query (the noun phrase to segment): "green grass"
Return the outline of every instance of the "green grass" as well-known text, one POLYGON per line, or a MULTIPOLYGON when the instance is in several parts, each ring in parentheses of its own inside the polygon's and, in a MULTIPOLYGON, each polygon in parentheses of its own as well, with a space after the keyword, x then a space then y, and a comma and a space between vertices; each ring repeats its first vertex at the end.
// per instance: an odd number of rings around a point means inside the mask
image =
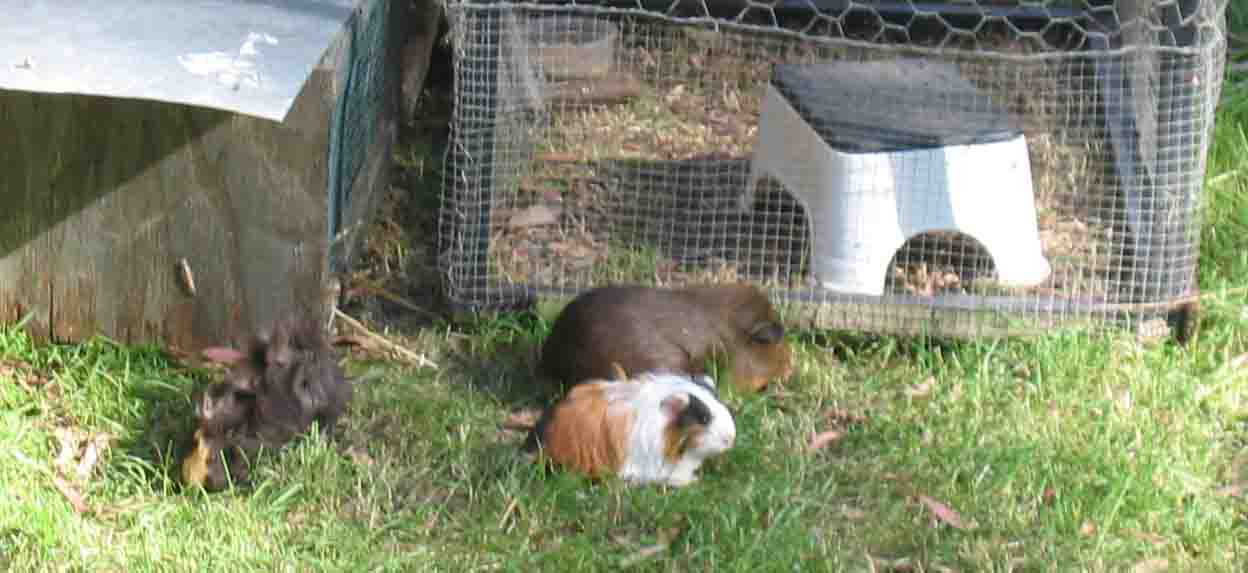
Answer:
MULTIPOLYGON (((740 428, 737 448, 704 468, 702 483, 686 489, 634 488, 538 470, 516 453, 520 436, 499 430, 508 411, 530 404, 527 369, 548 323, 538 316, 506 315, 455 327, 429 327, 415 340, 441 368, 413 370, 381 362, 351 361, 358 394, 337 445, 310 439, 264 461, 252 488, 212 495, 178 490, 168 452, 187 429, 190 390, 206 376, 175 370, 155 348, 123 348, 107 341, 37 348, 15 327, 0 328, 0 567, 15 571, 475 571, 611 571, 631 562, 641 571, 998 571, 1125 571, 1164 560, 1170 571, 1239 571, 1247 560, 1246 502, 1218 491, 1248 481, 1248 366, 1231 364, 1248 351, 1246 296, 1227 293, 1206 302, 1199 337, 1191 347, 1140 346, 1128 334, 1069 334, 1024 340, 956 343, 887 337, 795 333, 799 370, 781 393, 762 397, 728 396, 740 428), (114 438, 89 478, 66 478, 84 497, 88 512, 78 514, 54 485, 59 429, 114 438), (967 529, 941 524, 917 499, 937 499, 957 512, 967 529), (807 451, 812 434, 836 428, 845 436, 818 452, 807 451), (48 382, 23 386, 31 371, 48 382)), ((1207 294, 1248 284, 1248 90, 1225 93, 1209 164, 1200 282, 1207 294)))

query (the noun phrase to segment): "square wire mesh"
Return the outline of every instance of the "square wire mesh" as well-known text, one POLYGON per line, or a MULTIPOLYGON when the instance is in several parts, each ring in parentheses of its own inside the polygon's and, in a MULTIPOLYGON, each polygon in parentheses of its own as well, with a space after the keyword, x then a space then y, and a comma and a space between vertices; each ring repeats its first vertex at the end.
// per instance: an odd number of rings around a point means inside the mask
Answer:
POLYGON ((595 286, 622 282, 671 285, 742 280, 764 285, 787 312, 822 326, 896 332, 933 331, 958 335, 1042 331, 1061 324, 1101 325, 1153 319, 1173 311, 1193 292, 1205 157, 1223 73, 1225 0, 1184 0, 1099 2, 980 0, 937 5, 846 0, 742 1, 714 12, 704 3, 642 4, 640 0, 587 4, 483 3, 465 0, 447 5, 454 45, 455 102, 440 224, 440 260, 450 301, 474 309, 509 307, 543 295, 571 295, 595 286), (1010 139, 1026 141, 1016 158, 1027 176, 998 180, 979 158, 986 146, 1010 139), (822 143, 797 144, 804 129, 759 125, 765 98, 771 89, 813 130, 822 143), (769 173, 756 178, 768 129, 772 130, 773 163, 810 189, 791 189, 769 173), (1023 254, 1042 261, 1048 272, 1021 285, 1010 273, 1023 254), (840 265, 867 285, 866 290, 829 287, 828 269, 840 265), (977 236, 970 221, 1002 220, 1010 233, 977 236), (836 168, 809 159, 815 148, 835 150, 836 168), (898 205, 890 212, 857 208, 878 201, 881 192, 898 205), (932 81, 912 66, 943 70, 932 81), (1023 207, 999 210, 1007 194, 1023 207), (883 244, 902 228, 901 244, 883 244))

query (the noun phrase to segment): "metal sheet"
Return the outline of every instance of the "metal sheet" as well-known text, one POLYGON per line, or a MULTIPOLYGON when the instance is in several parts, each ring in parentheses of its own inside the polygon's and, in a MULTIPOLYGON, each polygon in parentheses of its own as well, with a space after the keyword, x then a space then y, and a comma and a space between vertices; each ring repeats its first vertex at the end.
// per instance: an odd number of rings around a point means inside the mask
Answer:
POLYGON ((350 17, 355 0, 0 0, 4 15, 0 20, 0 89, 53 93, 72 93, 165 101, 220 109, 281 122, 306 79, 350 17))

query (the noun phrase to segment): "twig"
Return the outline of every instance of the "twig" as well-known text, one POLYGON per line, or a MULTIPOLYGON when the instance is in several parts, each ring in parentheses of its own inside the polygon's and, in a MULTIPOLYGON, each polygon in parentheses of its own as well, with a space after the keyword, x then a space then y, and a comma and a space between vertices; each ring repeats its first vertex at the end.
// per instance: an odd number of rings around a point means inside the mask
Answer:
POLYGON ((510 517, 516 510, 518 506, 518 499, 514 498, 512 500, 505 510, 500 520, 498 528, 504 530, 510 517))
POLYGON ((418 354, 383 337, 373 332, 360 322, 335 308, 334 313, 335 317, 352 327, 373 342, 389 350, 401 358, 419 366, 436 368, 438 366, 423 354, 418 354))

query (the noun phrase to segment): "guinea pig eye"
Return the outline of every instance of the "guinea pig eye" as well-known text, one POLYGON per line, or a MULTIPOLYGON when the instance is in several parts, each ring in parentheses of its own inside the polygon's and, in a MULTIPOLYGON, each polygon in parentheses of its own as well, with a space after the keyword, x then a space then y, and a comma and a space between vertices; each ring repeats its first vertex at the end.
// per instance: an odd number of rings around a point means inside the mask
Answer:
POLYGON ((768 321, 759 324, 754 327, 750 333, 750 337, 753 342, 760 344, 772 344, 778 342, 784 337, 785 331, 783 325, 777 322, 768 321))
POLYGON ((695 396, 690 396, 690 401, 683 414, 686 424, 693 425, 700 425, 705 426, 710 424, 712 416, 710 410, 703 401, 695 396))

